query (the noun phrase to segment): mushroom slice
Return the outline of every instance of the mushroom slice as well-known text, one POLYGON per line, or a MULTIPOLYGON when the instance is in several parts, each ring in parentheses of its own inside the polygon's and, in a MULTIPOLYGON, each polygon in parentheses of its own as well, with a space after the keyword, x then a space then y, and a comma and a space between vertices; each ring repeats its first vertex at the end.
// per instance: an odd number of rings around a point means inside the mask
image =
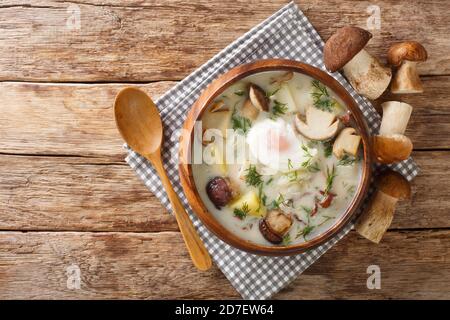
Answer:
POLYGON ((412 151, 413 147, 411 140, 407 137, 401 134, 394 134, 386 136, 380 136, 382 135, 372 137, 372 144, 373 152, 377 162, 384 164, 389 164, 405 160, 409 157, 412 151))
POLYGON ((220 209, 229 203, 237 194, 236 187, 232 185, 229 179, 223 177, 217 176, 212 179, 207 183, 206 187, 206 191, 209 198, 216 208, 220 209))
POLYGON ((306 123, 302 121, 300 114, 295 117, 295 125, 297 129, 301 134, 307 138, 314 140, 326 140, 332 138, 336 134, 339 127, 340 122, 333 113, 328 112, 320 110, 314 107, 309 107, 306 112, 306 123))
POLYGON ((270 84, 276 84, 274 83, 280 84, 284 82, 286 82, 292 79, 294 74, 292 71, 288 71, 288 72, 282 74, 276 77, 273 77, 271 80, 270 84))
POLYGON ((250 99, 247 99, 244 103, 240 111, 241 115, 251 120, 255 120, 258 116, 260 111, 259 110, 258 108, 254 106, 250 99))
POLYGON ((228 129, 230 121, 232 114, 231 110, 224 103, 220 100, 213 103, 209 109, 205 111, 201 119, 202 123, 202 127, 204 131, 211 129, 217 129, 221 131, 222 137, 226 137, 226 129, 228 129))
POLYGON ((259 227, 262 234, 269 242, 276 244, 281 243, 283 235, 289 230, 292 225, 293 221, 292 222, 292 217, 284 213, 280 210, 273 209, 275 210, 270 210, 267 214, 265 218, 260 221, 259 227))
POLYGON ((223 100, 216 100, 211 106, 209 110, 209 112, 213 113, 218 112, 225 112, 229 111, 229 107, 227 106, 223 100))
POLYGON ((396 67, 399 67, 395 76, 391 84, 391 92, 394 93, 404 94, 409 93, 420 93, 424 91, 417 70, 417 64, 427 60, 428 55, 426 49, 419 43, 415 41, 405 41, 407 42, 398 43, 391 46, 388 52, 388 60, 390 64, 396 67))
POLYGON ((377 189, 367 208, 359 218, 356 224, 355 228, 358 233, 375 243, 379 243, 392 221, 396 206, 398 201, 410 198, 411 194, 411 188, 408 181, 400 174, 396 172, 388 170, 382 174, 377 179, 377 189))
POLYGON ((269 109, 269 101, 263 89, 262 89, 258 86, 254 84, 250 84, 249 89, 249 97, 253 105, 261 111, 268 111, 269 109))
POLYGON ((357 155, 361 139, 361 136, 357 135, 355 129, 351 127, 347 127, 342 130, 336 139, 333 145, 333 154, 340 160, 345 154, 349 154, 353 156, 357 155))

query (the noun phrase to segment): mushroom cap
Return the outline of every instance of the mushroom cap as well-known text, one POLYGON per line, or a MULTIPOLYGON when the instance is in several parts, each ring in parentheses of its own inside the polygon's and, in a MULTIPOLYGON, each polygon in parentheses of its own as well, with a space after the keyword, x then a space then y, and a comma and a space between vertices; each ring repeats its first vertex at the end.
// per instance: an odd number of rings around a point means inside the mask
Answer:
POLYGON ((412 151, 413 147, 411 140, 407 137, 401 134, 391 134, 393 135, 381 136, 380 135, 372 137, 372 145, 373 153, 375 157, 377 162, 384 164, 389 164, 405 160, 409 157, 412 151))
POLYGON ((372 36, 370 32, 358 27, 347 26, 339 29, 328 39, 324 46, 323 52, 325 67, 331 72, 335 72, 340 69, 358 53, 363 49, 372 36))
POLYGON ((427 52, 425 48, 419 43, 415 41, 408 41, 404 42, 398 43, 391 46, 388 52, 388 63, 394 66, 399 66, 404 60, 410 61, 419 62, 427 60, 427 52))
POLYGON ((391 170, 387 170, 380 175, 378 181, 378 190, 388 195, 398 199, 402 200, 410 198, 411 194, 411 188, 409 182, 400 174, 396 172, 391 170))
POLYGON ((252 104, 261 111, 268 111, 269 109, 269 100, 266 95, 266 94, 263 89, 258 86, 254 84, 250 84, 249 87, 249 98, 252 104))

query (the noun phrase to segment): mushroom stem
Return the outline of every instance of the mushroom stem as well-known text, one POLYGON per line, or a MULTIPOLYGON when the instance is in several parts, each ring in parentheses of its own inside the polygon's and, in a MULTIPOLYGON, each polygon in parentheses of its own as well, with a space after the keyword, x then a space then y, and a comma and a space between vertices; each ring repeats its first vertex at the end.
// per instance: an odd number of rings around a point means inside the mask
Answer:
POLYGON ((394 171, 388 170, 381 174, 377 180, 377 189, 365 212, 360 216, 356 224, 355 228, 357 232, 366 238, 376 243, 379 243, 382 237, 392 222, 397 202, 400 200, 408 199, 411 195, 411 188, 408 181, 400 174, 394 171))
POLYGON ((398 199, 388 195, 380 191, 377 191, 369 205, 367 210, 360 217, 355 227, 356 231, 361 235, 374 243, 379 243, 392 221, 398 199))
POLYGON ((423 87, 421 83, 419 75, 417 71, 417 62, 409 61, 404 61, 398 70, 392 82, 391 87, 391 92, 395 94, 419 93, 423 93, 423 87))
POLYGON ((343 68, 346 77, 358 93, 372 100, 377 99, 387 88, 390 82, 392 74, 391 69, 382 65, 376 58, 369 54, 366 50, 362 49, 359 53, 354 56, 343 68))
POLYGON ((412 110, 412 106, 406 103, 395 101, 388 101, 382 104, 383 112, 382 122, 381 123, 379 133, 381 135, 404 134, 409 121, 412 110))

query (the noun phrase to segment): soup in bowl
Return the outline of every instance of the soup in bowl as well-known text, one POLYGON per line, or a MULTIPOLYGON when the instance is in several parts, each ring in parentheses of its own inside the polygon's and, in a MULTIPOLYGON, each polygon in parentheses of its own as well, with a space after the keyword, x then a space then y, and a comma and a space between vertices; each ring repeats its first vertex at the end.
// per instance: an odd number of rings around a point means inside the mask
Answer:
POLYGON ((238 248, 255 253, 278 255, 298 253, 324 242, 341 229, 356 211, 367 189, 370 173, 370 158, 368 132, 361 112, 351 97, 340 84, 323 71, 298 62, 274 59, 260 61, 233 69, 213 82, 204 92, 192 109, 184 126, 185 131, 180 142, 180 176, 184 190, 193 209, 209 229, 226 242, 238 248))

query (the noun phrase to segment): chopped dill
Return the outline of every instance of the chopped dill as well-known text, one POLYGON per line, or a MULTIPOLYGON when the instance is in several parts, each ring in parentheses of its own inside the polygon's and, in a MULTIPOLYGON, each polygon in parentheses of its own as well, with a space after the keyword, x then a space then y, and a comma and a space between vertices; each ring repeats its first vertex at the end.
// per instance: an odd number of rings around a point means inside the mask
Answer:
POLYGON ((279 88, 275 89, 276 90, 266 92, 266 97, 269 98, 275 95, 281 88, 280 86, 279 88))
POLYGON ((286 113, 288 109, 287 104, 279 102, 278 100, 274 100, 274 105, 271 112, 272 114, 271 118, 273 119, 285 114, 286 113))
POLYGON ((332 169, 327 168, 326 186, 324 191, 324 195, 327 195, 331 190, 334 180, 334 179, 336 176, 336 169, 334 165, 333 165, 332 169))
POLYGON ((235 208, 233 212, 234 216, 240 219, 241 220, 245 219, 245 218, 250 211, 250 210, 247 203, 244 203, 242 207, 243 208, 235 208))
POLYGON ((336 100, 331 97, 330 96, 328 91, 326 87, 321 82, 317 80, 313 80, 312 82, 313 90, 311 93, 311 95, 313 99, 313 103, 315 107, 323 111, 325 111, 332 112, 333 108, 336 104, 336 100))
POLYGON ((246 169, 245 180, 245 181, 247 185, 257 187, 263 183, 262 178, 262 177, 257 171, 256 167, 257 166, 251 165, 246 169))
POLYGON ((232 124, 233 129, 243 133, 246 134, 247 132, 250 128, 252 124, 250 120, 247 118, 240 116, 236 114, 236 107, 233 112, 233 114, 231 118, 232 124))
POLYGON ((324 156, 327 158, 329 158, 332 154, 333 145, 332 144, 330 141, 325 141, 327 142, 323 142, 324 152, 324 156))
POLYGON ((338 161, 337 165, 340 166, 347 166, 352 165, 360 160, 359 157, 353 157, 346 155, 344 155, 343 158, 338 161))
POLYGON ((297 232, 296 238, 299 238, 301 235, 305 241, 307 241, 306 236, 307 236, 314 230, 315 226, 312 226, 308 224, 302 229, 297 232))
POLYGON ((315 162, 308 167, 308 171, 312 173, 317 172, 319 172, 321 170, 317 162, 315 162))
POLYGON ((279 194, 278 198, 275 200, 273 200, 270 206, 273 209, 277 209, 279 208, 281 204, 285 203, 285 200, 282 194, 279 194))
POLYGON ((309 168, 311 166, 312 162, 313 156, 307 146, 303 144, 301 147, 301 149, 305 152, 306 156, 307 159, 303 162, 302 161, 301 166, 305 168, 309 168))
POLYGON ((287 233, 287 234, 283 236, 282 241, 282 245, 284 245, 285 246, 290 244, 291 242, 291 237, 289 233, 287 233))

